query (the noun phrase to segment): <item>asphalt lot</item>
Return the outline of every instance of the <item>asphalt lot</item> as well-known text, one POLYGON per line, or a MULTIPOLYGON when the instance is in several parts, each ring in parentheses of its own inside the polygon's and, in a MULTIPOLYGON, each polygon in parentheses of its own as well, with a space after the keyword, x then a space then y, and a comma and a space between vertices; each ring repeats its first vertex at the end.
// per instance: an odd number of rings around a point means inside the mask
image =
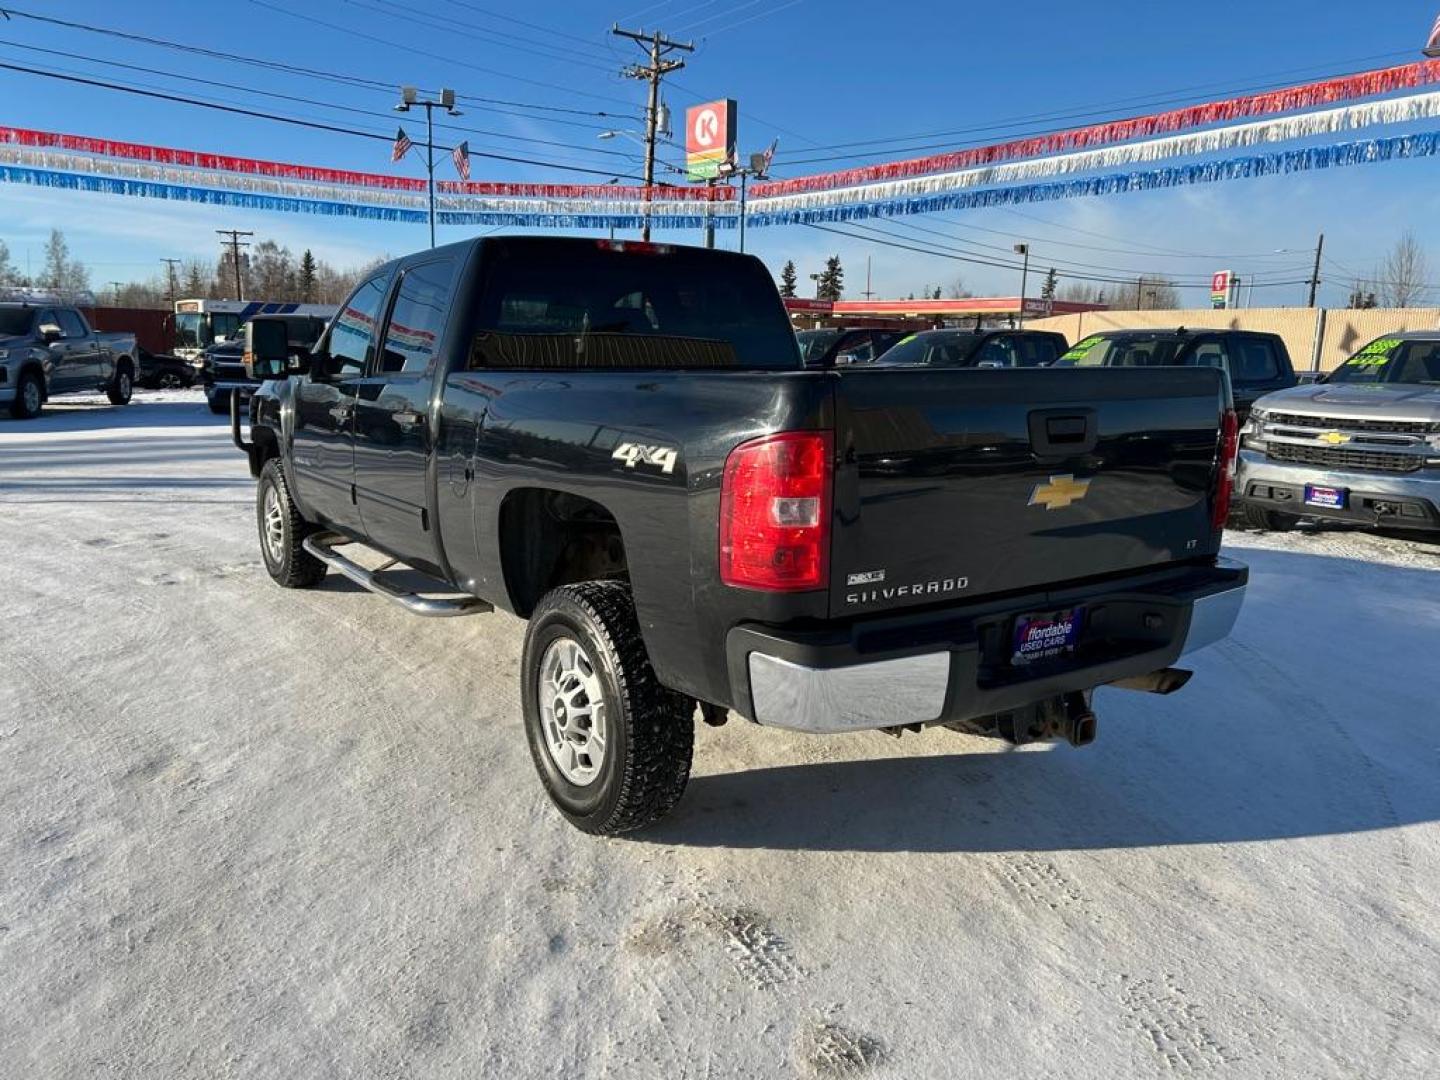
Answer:
POLYGON ((1440 547, 1346 531, 1234 537, 1230 553, 1253 565, 1252 593, 1233 639, 1195 656, 1196 679, 1173 698, 1103 691, 1095 746, 1009 748, 948 732, 813 739, 738 723, 698 732, 695 777, 677 812, 656 830, 600 841, 567 827, 544 798, 523 743, 515 678, 523 625, 509 616, 420 621, 334 578, 312 593, 282 592, 265 577, 255 539, 251 480, 223 425, 194 392, 140 393, 131 408, 57 401, 37 422, 0 421, 0 967, 0 1075, 8 1077, 1094 1077, 1436 1077, 1440 1061, 1440 547))

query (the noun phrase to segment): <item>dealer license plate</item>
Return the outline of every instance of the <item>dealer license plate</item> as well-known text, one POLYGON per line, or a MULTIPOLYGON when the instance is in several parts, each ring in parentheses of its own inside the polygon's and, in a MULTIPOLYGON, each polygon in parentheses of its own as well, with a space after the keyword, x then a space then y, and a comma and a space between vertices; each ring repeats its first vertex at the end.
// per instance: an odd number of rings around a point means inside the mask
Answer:
POLYGON ((1336 509, 1346 509, 1348 502, 1348 489, 1314 485, 1305 485, 1304 499, 1305 505, 1336 509))
POLYGON ((1013 643, 1012 664, 1024 665, 1073 653, 1083 623, 1084 607, 1078 607, 1061 611, 1020 616, 1016 619, 1013 643))

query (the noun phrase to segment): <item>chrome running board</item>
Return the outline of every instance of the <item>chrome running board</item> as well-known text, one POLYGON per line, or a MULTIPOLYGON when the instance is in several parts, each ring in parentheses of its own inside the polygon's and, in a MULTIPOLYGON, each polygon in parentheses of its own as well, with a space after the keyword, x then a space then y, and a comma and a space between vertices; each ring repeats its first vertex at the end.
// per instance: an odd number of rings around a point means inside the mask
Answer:
MULTIPOLYGON (((440 598, 432 598, 399 589, 379 576, 399 561, 393 559, 377 570, 368 570, 336 551, 335 547, 358 542, 336 532, 319 532, 306 537, 303 542, 304 550, 364 588, 394 602, 413 614, 424 617, 452 617, 493 612, 493 604, 469 595, 440 598)), ((437 586, 443 589, 449 587, 437 581, 437 586)))

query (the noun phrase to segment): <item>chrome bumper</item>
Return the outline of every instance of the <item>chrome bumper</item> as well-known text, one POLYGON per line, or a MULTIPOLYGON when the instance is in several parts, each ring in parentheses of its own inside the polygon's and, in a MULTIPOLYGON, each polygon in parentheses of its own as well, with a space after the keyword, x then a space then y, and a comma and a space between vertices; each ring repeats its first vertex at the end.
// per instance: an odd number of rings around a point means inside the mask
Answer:
MULTIPOLYGON (((998 690, 981 690, 975 681, 975 653, 945 651, 838 666, 811 666, 754 650, 748 654, 747 667, 753 718, 762 725, 809 733, 841 733, 970 718, 1040 700, 1058 692, 1085 689, 1170 666, 1176 659, 1222 640, 1232 631, 1244 602, 1245 583, 1200 595, 1191 604, 1182 639, 1154 652, 1070 670, 1059 676, 1009 685, 998 690)), ((1244 570, 1237 563, 1221 558, 1220 565, 1244 570)))
POLYGON ((1238 455, 1236 489, 1237 496, 1242 498, 1250 483, 1259 482, 1301 487, 1305 484, 1342 488, 1371 495, 1406 497, 1423 499, 1440 509, 1440 468, 1430 467, 1406 473, 1369 472, 1327 469, 1322 467, 1268 460, 1263 452, 1242 449, 1238 455))

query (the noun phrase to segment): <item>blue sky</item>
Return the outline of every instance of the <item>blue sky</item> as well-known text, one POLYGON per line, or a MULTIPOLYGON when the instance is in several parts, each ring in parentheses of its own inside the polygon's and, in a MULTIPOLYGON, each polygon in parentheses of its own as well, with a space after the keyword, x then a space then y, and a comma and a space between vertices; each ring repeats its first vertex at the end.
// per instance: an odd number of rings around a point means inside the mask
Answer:
MULTIPOLYGON (((1430 0, 1395 0, 1363 6, 1331 0, 1269 0, 1243 5, 1028 2, 1022 8, 925 0, 709 0, 555 0, 543 5, 490 0, 229 0, 102 3, 97 0, 16 0, 19 10, 384 83, 453 86, 463 98, 499 98, 513 106, 464 101, 463 132, 437 131, 437 143, 467 138, 473 149, 595 170, 589 174, 475 158, 475 178, 597 181, 640 173, 639 146, 625 138, 599 140, 602 129, 639 128, 644 86, 617 74, 640 50, 606 33, 613 21, 695 39, 698 48, 665 92, 678 118, 687 104, 728 94, 741 102, 741 149, 757 149, 779 137, 778 175, 867 163, 912 147, 973 143, 1414 59, 1439 5, 1430 0)), ((1407 227, 1431 250, 1431 277, 1440 282, 1440 162, 1425 160, 1189 189, 913 219, 966 245, 1031 243, 1037 274, 1052 261, 1198 279, 1221 267, 1302 278, 1318 231, 1327 233, 1324 302, 1341 303, 1354 275, 1369 270, 1407 227)), ((0 234, 19 266, 36 265, 50 226, 65 228, 73 253, 91 266, 93 283, 148 277, 164 256, 215 258, 214 228, 245 228, 343 264, 423 246, 424 226, 366 223, 11 187, 0 188, 0 234)), ((395 128, 391 94, 15 18, 0 22, 0 59, 386 133, 395 128)), ((381 171, 391 170, 385 143, 224 114, 0 70, 0 123, 313 164, 381 171)), ((1018 274, 794 227, 750 231, 747 246, 775 267, 793 257, 804 277, 835 251, 843 256, 851 296, 862 290, 867 254, 877 294, 896 295, 960 279, 976 294, 1015 293, 1018 274)), ((1304 287, 1267 289, 1269 303, 1301 304, 1304 287)), ((423 176, 418 153, 397 168, 423 176)), ((474 231, 441 227, 442 243, 474 231)), ((424 127, 413 114, 403 121, 417 139, 424 127)))

